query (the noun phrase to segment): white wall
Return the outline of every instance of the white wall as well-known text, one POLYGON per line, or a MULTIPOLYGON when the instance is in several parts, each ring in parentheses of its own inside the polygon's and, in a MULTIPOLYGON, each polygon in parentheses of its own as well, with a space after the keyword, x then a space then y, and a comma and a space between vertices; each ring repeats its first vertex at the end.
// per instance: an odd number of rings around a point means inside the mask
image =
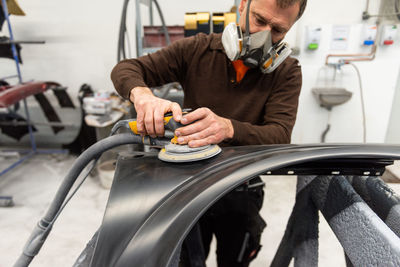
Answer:
MULTIPOLYGON (((319 142, 321 134, 325 128, 328 117, 328 111, 320 107, 311 92, 311 88, 322 84, 317 81, 318 72, 324 65, 326 55, 333 53, 369 53, 370 49, 359 46, 362 27, 361 15, 366 5, 366 1, 354 1, 338 0, 334 1, 322 0, 309 0, 307 8, 303 18, 298 22, 298 29, 293 28, 287 39, 293 44, 297 30, 301 30, 299 36, 303 37, 303 28, 307 25, 320 25, 322 29, 322 39, 320 47, 316 52, 305 51, 303 38, 297 41, 301 46, 301 52, 299 59, 303 68, 303 86, 300 101, 298 119, 294 130, 292 139, 294 143, 308 143, 319 142), (330 51, 330 41, 333 25, 351 25, 348 50, 343 51, 330 51)), ((394 92, 400 65, 400 39, 397 35, 395 46, 389 47, 378 47, 375 61, 355 63, 361 71, 366 109, 367 135, 367 142, 377 143, 384 142, 390 114, 394 92)), ((334 107, 331 116, 331 129, 326 138, 326 142, 362 142, 363 131, 362 126, 362 117, 358 79, 355 70, 348 66, 344 66, 340 74, 342 81, 335 85, 342 86, 354 93, 350 101, 340 106, 334 107)), ((377 14, 379 7, 379 1, 370 1, 370 14, 377 14)), ((321 71, 319 81, 324 78, 324 71, 321 71)), ((367 23, 373 23, 375 19, 370 19, 367 23)))
MULTIPOLYGON (((22 54, 23 61, 22 70, 24 81, 33 80, 53 80, 69 87, 72 92, 77 92, 82 83, 88 83, 98 90, 114 90, 109 77, 112 67, 116 64, 118 33, 123 0, 116 1, 94 0, 21 0, 17 1, 28 16, 11 16, 15 40, 46 40, 46 45, 23 45, 22 54)), ((178 24, 183 25, 184 12, 204 10, 211 11, 228 11, 235 1, 192 1, 174 0, 159 0, 160 4, 164 14, 167 24, 178 24)), ((127 23, 130 28, 133 56, 135 56, 134 28, 135 16, 135 1, 131 0, 129 5, 130 15, 127 23)), ((15 66, 10 59, 0 59, 0 78, 15 73, 15 66)), ((147 8, 143 8, 143 21, 148 22, 147 8)), ((2 35, 8 35, 6 24, 3 25, 2 35)))
MULTIPOLYGON (((116 53, 116 43, 119 15, 119 5, 115 5, 115 1, 90 1, 70 0, 66 1, 58 0, 22 0, 18 2, 28 16, 23 17, 11 16, 15 40, 46 40, 46 45, 23 45, 22 54, 23 61, 22 70, 23 77, 25 81, 32 79, 39 80, 54 80, 70 88, 70 92, 77 92, 81 84, 88 83, 99 89, 111 89, 112 85, 109 78, 110 70, 115 63, 116 53)), ((9 61, 1 60, 2 76, 6 65, 9 74, 14 72, 14 65, 9 61)), ((2 32, 7 32, 4 26, 2 32)))
POLYGON ((388 129, 386 136, 385 142, 398 144, 400 141, 400 122, 399 124, 400 118, 400 74, 398 79, 395 93, 393 98, 392 111, 390 117, 388 129))
MULTIPOLYGON (((70 92, 75 95, 82 83, 88 83, 98 90, 114 90, 108 75, 116 62, 117 39, 122 5, 123 1, 87 0, 18 0, 19 4, 28 15, 24 17, 11 16, 15 35, 17 40, 46 40, 46 45, 23 45, 22 55, 24 62, 22 69, 24 80, 53 80, 69 87, 70 92)), ((366 0, 349 1, 345 0, 308 0, 308 6, 303 17, 288 35, 288 42, 301 45, 301 53, 299 57, 303 67, 303 85, 297 122, 293 134, 293 143, 310 143, 319 142, 321 133, 326 125, 327 111, 319 107, 311 92, 311 88, 315 86, 318 70, 323 66, 326 54, 339 52, 349 53, 370 51, 358 45, 362 21, 361 14, 365 7, 366 0), (330 51, 331 27, 338 24, 343 25, 351 25, 350 46, 346 51, 330 51), (305 51, 302 38, 305 25, 320 25, 323 30, 322 42, 319 49, 314 52, 305 51)), ((367 119, 367 142, 383 142, 385 136, 391 109, 391 105, 400 65, 400 37, 395 45, 387 48, 378 47, 377 58, 372 62, 355 63, 360 69, 364 85, 367 119)), ((351 67, 345 66, 342 71, 342 84, 354 94, 349 102, 333 109, 331 120, 332 129, 327 136, 327 142, 362 142, 362 127, 360 99, 357 76, 351 67)), ((201 1, 159 0, 168 25, 183 24, 183 16, 185 12, 196 11, 228 11, 235 2, 230 0, 205 0, 201 1)), ((12 60, 0 59, 0 76, 7 76, 15 71, 12 60)), ((131 34, 132 51, 135 51, 134 36, 134 0, 131 0, 128 22, 131 34)), ((370 7, 371 13, 378 12, 379 1, 371 1, 370 7)), ((147 11, 143 16, 143 21, 148 22, 147 11)), ((8 34, 5 26, 2 34, 8 34)))

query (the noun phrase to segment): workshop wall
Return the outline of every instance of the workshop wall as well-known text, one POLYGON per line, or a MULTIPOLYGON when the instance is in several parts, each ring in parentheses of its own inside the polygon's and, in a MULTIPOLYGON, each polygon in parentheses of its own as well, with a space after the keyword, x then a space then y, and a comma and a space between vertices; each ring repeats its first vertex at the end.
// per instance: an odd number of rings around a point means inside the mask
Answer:
POLYGON ((388 128, 385 141, 387 143, 392 143, 397 144, 399 143, 400 135, 400 82, 400 72, 397 83, 397 86, 395 90, 395 94, 393 98, 392 111, 390 117, 388 128))
MULTIPOLYGON (((34 80, 54 80, 68 87, 72 94, 76 94, 83 83, 89 83, 95 90, 114 90, 110 77, 111 70, 117 62, 117 48, 118 36, 123 0, 114 1, 94 0, 19 0, 18 3, 27 15, 23 16, 11 16, 11 20, 15 39, 20 40, 43 40, 47 43, 43 45, 23 45, 22 52, 23 63, 21 67, 24 81, 34 80)), ((229 10, 233 4, 233 1, 192 1, 188 5, 186 1, 172 0, 159 0, 167 24, 183 24, 184 12, 203 10, 211 11, 229 10)), ((129 28, 133 56, 135 56, 135 0, 130 0, 127 24, 129 28)), ((15 74, 15 64, 10 59, 0 59, 1 77, 15 74)), ((143 23, 149 23, 147 8, 143 8, 142 13, 143 23)), ((0 35, 9 35, 5 23, 0 35)), ((158 17, 154 21, 158 23, 158 17)))
MULTIPOLYGON (((112 67, 116 64, 117 42, 122 5, 123 1, 75 0, 64 1, 58 0, 18 0, 20 5, 27 15, 23 17, 11 16, 16 40, 46 40, 46 45, 23 45, 22 54, 23 61, 22 72, 25 81, 32 80, 54 80, 68 87, 72 95, 76 95, 80 86, 84 83, 90 83, 94 89, 112 91, 113 87, 109 77, 112 67)), ((366 0, 359 1, 337 0, 308 0, 308 6, 303 17, 288 35, 287 39, 292 46, 299 47, 300 53, 298 57, 303 67, 303 83, 298 116, 292 139, 294 143, 319 143, 321 134, 326 126, 328 112, 319 106, 311 91, 312 87, 319 86, 325 75, 332 75, 324 68, 325 56, 330 53, 369 53, 369 48, 360 47, 360 38, 363 21, 361 15, 366 5, 366 0), (333 25, 350 25, 349 44, 347 50, 335 51, 330 50, 333 25), (306 52, 304 42, 304 28, 308 25, 319 25, 322 29, 322 36, 319 50, 306 52), (316 81, 319 76, 321 81, 316 81)), ((390 47, 379 47, 375 61, 354 63, 360 68, 364 92, 367 120, 367 142, 384 142, 392 105, 392 101, 400 68, 400 39, 397 35, 396 43, 390 47)), ((353 96, 350 101, 333 109, 331 116, 331 129, 327 136, 327 142, 362 142, 362 118, 358 80, 355 70, 345 65, 337 76, 341 86, 352 92, 353 96)), ((205 11, 213 12, 229 10, 235 1, 225 1, 205 0, 201 1, 159 0, 168 25, 183 24, 184 12, 205 11)), ((135 21, 134 0, 130 5, 127 24, 129 28, 132 56, 135 56, 135 38, 134 33, 135 21)), ((7 76, 16 72, 12 60, 0 59, 1 76, 7 76)), ((379 1, 370 1, 370 13, 379 12, 379 1)), ((144 23, 149 22, 145 7, 142 13, 144 23)), ((3 27, 2 35, 8 35, 7 27, 3 27)), ((367 23, 373 23, 375 19, 370 19, 367 23)))
MULTIPOLYGON (((370 53, 370 48, 361 47, 362 24, 374 24, 377 19, 362 20, 362 13, 365 9, 367 1, 351 1, 341 0, 333 1, 309 0, 305 15, 292 30, 288 37, 290 43, 300 47, 300 53, 298 57, 302 65, 303 75, 303 86, 300 101, 298 116, 292 139, 293 143, 311 143, 320 141, 320 137, 326 126, 328 118, 328 111, 320 107, 311 91, 313 87, 324 85, 323 81, 325 71, 329 77, 333 77, 331 67, 327 72, 324 66, 326 54, 370 53), (350 25, 349 44, 347 50, 331 50, 332 29, 334 25, 350 25), (315 51, 305 51, 304 28, 308 25, 317 25, 322 27, 322 35, 320 47, 315 51)), ((384 142, 392 108, 392 104, 400 67, 400 39, 398 33, 394 45, 387 47, 378 46, 376 57, 373 61, 355 62, 361 73, 366 113, 367 143, 379 143, 384 142)), ((355 70, 350 66, 344 66, 337 76, 337 82, 333 85, 346 88, 354 94, 349 102, 333 108, 331 115, 331 129, 326 137, 326 142, 362 142, 363 138, 362 116, 358 78, 355 70)), ((378 14, 380 1, 370 1, 369 14, 378 14)), ((400 143, 400 136, 396 141, 400 143)))
MULTIPOLYGON (((109 76, 110 71, 116 60, 116 42, 118 34, 121 1, 71 0, 66 1, 56 0, 18 0, 19 4, 27 15, 23 17, 11 16, 15 40, 43 40, 47 43, 43 45, 24 45, 21 52, 23 60, 22 73, 24 81, 33 80, 53 80, 69 87, 69 92, 75 95, 83 83, 89 83, 95 88, 101 90, 109 90, 113 89, 109 76)), ((7 66, 8 73, 15 73, 15 65, 10 61, 4 62, 0 60, 2 71, 7 66)), ((4 26, 2 31, 8 35, 8 32, 4 26)))

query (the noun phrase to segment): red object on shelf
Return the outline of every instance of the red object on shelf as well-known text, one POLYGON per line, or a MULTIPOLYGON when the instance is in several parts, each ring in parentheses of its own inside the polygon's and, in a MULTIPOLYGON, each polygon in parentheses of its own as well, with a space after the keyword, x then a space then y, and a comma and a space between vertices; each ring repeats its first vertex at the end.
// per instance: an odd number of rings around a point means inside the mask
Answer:
POLYGON ((385 40, 384 43, 384 45, 391 45, 395 42, 392 40, 385 40))
MULTIPOLYGON (((168 44, 166 44, 166 40, 163 29, 161 26, 144 26, 144 33, 143 46, 146 47, 164 47, 168 44)), ((170 38, 171 42, 184 38, 184 26, 167 26, 167 28, 170 38)))
POLYGON ((42 82, 36 81, 38 82, 30 82, 13 86, 0 86, 0 108, 5 108, 15 104, 20 101, 29 96, 41 93, 52 87, 56 87, 61 86, 57 83, 53 82, 42 82))

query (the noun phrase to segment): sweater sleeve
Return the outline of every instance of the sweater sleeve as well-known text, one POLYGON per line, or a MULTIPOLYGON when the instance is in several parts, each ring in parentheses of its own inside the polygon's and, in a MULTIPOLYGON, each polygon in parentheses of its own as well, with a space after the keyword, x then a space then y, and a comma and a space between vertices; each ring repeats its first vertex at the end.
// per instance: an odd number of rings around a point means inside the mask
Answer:
POLYGON ((126 99, 129 99, 131 89, 138 86, 147 87, 161 86, 161 85, 172 82, 183 82, 186 69, 187 69, 185 59, 187 59, 195 45, 195 37, 190 37, 172 43, 171 45, 156 52, 136 59, 129 59, 119 62, 113 69, 111 73, 111 78, 118 93, 126 99))
POLYGON ((301 68, 297 60, 292 60, 292 64, 289 64, 280 70, 275 87, 271 95, 265 104, 263 118, 263 123, 260 125, 254 125, 247 122, 242 122, 235 120, 231 120, 233 125, 234 132, 234 136, 228 143, 231 145, 249 145, 272 144, 281 144, 290 143, 292 130, 296 119, 298 100, 302 83, 302 79, 301 68))

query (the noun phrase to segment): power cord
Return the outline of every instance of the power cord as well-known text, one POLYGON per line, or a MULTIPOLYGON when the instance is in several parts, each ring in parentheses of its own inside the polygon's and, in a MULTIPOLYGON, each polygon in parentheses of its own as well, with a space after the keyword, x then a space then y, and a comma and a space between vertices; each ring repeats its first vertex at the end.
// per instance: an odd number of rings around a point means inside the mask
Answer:
POLYGON ((354 63, 350 62, 345 62, 345 64, 352 66, 355 70, 357 74, 358 77, 360 94, 362 111, 363 123, 363 143, 366 143, 366 137, 367 133, 366 126, 366 118, 365 107, 363 90, 362 81, 360 72, 358 68, 354 63))

